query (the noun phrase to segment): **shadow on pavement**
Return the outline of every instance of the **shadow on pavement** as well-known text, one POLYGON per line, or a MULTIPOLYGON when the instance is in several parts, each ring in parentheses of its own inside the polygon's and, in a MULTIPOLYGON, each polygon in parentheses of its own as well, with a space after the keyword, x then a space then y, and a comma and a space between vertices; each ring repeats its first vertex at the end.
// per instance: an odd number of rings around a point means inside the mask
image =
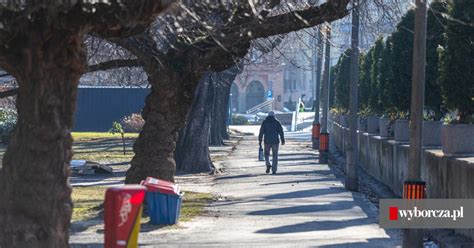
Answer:
POLYGON ((388 238, 377 238, 367 239, 367 242, 363 242, 349 243, 341 244, 327 245, 317 246, 320 248, 356 248, 377 247, 392 247, 391 245, 387 245, 387 241, 391 241, 392 237, 388 238))
POLYGON ((232 179, 247 178, 259 176, 258 174, 245 174, 243 175, 226 176, 218 177, 217 176, 216 180, 227 180, 232 179))
POLYGON ((279 156, 309 156, 313 157, 317 156, 317 153, 279 153, 279 156))
POLYGON ((318 158, 316 157, 296 157, 292 158, 279 158, 278 161, 298 161, 311 160, 315 160, 318 158))
POLYGON ((284 176, 289 175, 293 176, 302 175, 313 175, 315 174, 324 176, 328 176, 334 174, 329 170, 314 170, 310 171, 291 171, 281 172, 277 172, 277 174, 270 176, 284 176))
POLYGON ((325 182, 332 181, 340 181, 335 178, 328 178, 324 177, 326 178, 322 178, 303 180, 296 180, 290 181, 276 182, 260 184, 260 186, 281 185, 282 184, 290 184, 309 183, 325 182))
MULTIPOLYGON (((371 210, 369 205, 365 203, 361 194, 355 193, 351 193, 354 201, 347 201, 333 202, 329 204, 321 205, 300 206, 280 208, 251 212, 250 215, 282 215, 289 214, 308 213, 320 211, 335 211, 349 209, 355 207, 360 207, 367 217, 347 220, 311 221, 296 224, 288 225, 272 228, 258 230, 256 233, 269 234, 277 234, 298 233, 318 231, 337 230, 341 230, 342 231, 347 228, 352 227, 377 224, 375 215, 378 214, 371 210)), ((361 242, 320 246, 321 247, 332 247, 336 248, 351 247, 391 247, 388 242, 394 239, 394 231, 390 230, 386 230, 387 238, 380 238, 368 239, 367 242, 361 242)), ((327 189, 321 189, 314 192, 311 190, 298 192, 303 197, 305 197, 342 192, 348 192, 343 188, 331 188, 327 189)), ((286 198, 287 194, 280 194, 269 197, 278 198, 286 198)))
POLYGON ((302 162, 295 164, 296 163, 291 163, 287 161, 279 161, 278 165, 281 166, 279 165, 286 166, 297 166, 312 165, 316 166, 317 165, 321 165, 317 162, 302 162))
MULTIPOLYGON (((74 187, 81 187, 102 186, 110 186, 124 183, 124 179, 126 175, 126 171, 118 171, 111 174, 84 175, 74 175, 70 177, 70 184, 74 187)), ((117 164, 112 164, 115 165, 119 165, 122 163, 115 163, 117 164)))
POLYGON ((347 228, 353 226, 360 226, 364 225, 373 224, 373 222, 368 218, 360 218, 356 219, 336 221, 310 221, 298 224, 283 226, 274 228, 264 229, 257 231, 256 233, 278 234, 291 233, 310 232, 314 231, 335 230, 347 228))
POLYGON ((171 226, 167 225, 156 225, 152 224, 149 222, 145 223, 142 223, 140 229, 140 233, 145 233, 157 230, 164 228, 168 228, 171 226))
POLYGON ((104 247, 104 244, 102 243, 90 243, 84 244, 74 243, 70 243, 70 248, 100 248, 104 247))
POLYGON ((73 234, 82 232, 86 230, 90 227, 103 223, 103 217, 95 216, 91 218, 86 220, 80 221, 75 221, 70 223, 70 234, 73 234))
POLYGON ((349 209, 355 206, 354 201, 338 201, 327 204, 308 205, 278 208, 263 210, 250 212, 248 215, 283 215, 292 214, 309 213, 325 211, 333 211, 349 209))
MULTIPOLYGON (((114 151, 121 152, 121 151, 123 144, 121 140, 116 140, 113 142, 75 142, 73 148, 75 152, 75 153, 79 154, 86 153, 90 153, 92 149, 95 152, 99 152, 114 151)), ((126 140, 125 145, 127 149, 131 149, 132 146, 134 141, 126 140)))
POLYGON ((264 202, 268 200, 282 199, 305 198, 316 196, 320 196, 330 194, 335 194, 345 192, 344 188, 329 187, 331 188, 317 189, 295 191, 267 196, 262 198, 246 200, 233 199, 230 201, 219 201, 212 204, 213 207, 242 204, 250 203, 255 202, 264 202))
POLYGON ((331 194, 334 194, 343 193, 347 191, 343 188, 339 187, 328 187, 330 188, 316 189, 311 189, 298 191, 294 191, 285 193, 276 194, 264 197, 264 199, 285 199, 300 198, 304 198, 313 197, 331 194))

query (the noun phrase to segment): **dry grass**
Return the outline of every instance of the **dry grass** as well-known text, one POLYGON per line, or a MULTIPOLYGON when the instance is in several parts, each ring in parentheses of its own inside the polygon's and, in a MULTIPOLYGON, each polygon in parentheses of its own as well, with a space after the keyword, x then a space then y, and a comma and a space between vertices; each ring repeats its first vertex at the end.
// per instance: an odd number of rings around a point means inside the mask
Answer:
POLYGON ((203 214, 204 209, 207 205, 213 201, 213 197, 212 194, 208 193, 186 192, 184 196, 182 210, 181 208, 180 221, 186 222, 185 221, 193 220, 192 219, 203 214))
POLYGON ((80 159, 96 162, 103 163, 126 162, 130 161, 134 155, 132 147, 134 142, 139 135, 135 133, 126 133, 125 135, 126 151, 124 155, 123 150, 123 145, 121 137, 119 134, 113 135, 109 133, 101 132, 74 132, 72 134, 74 139, 73 148, 74 154, 73 159, 79 160, 80 159))
POLYGON ((104 200, 105 193, 106 187, 74 187, 72 193, 72 198, 74 205, 72 219, 71 221, 81 221, 89 219, 98 217, 103 208, 102 209, 102 204, 104 200))
MULTIPOLYGON (((100 214, 103 210, 103 204, 106 187, 96 187, 77 187, 73 188, 72 197, 74 205, 72 218, 72 222, 99 218, 100 214)), ((208 193, 186 192, 183 200, 180 217, 180 221, 184 222, 189 221, 198 216, 202 215, 205 207, 214 200, 212 194, 208 193)), ((146 223, 149 221, 149 217, 142 218, 142 223, 146 223)))
MULTIPOLYGON (((72 135, 74 139, 74 141, 90 141, 99 139, 120 139, 120 135, 118 134, 112 135, 111 133, 105 132, 72 132, 72 135)), ((136 138, 138 137, 138 133, 125 133, 125 138, 136 138)))
MULTIPOLYGON (((134 133, 128 133, 125 135, 126 139, 126 153, 124 156, 121 138, 119 135, 113 135, 109 133, 87 132, 73 132, 74 143, 73 145, 74 155, 73 159, 83 159, 98 162, 106 162, 110 163, 117 162, 130 161, 134 154, 132 148, 132 144, 139 135, 134 133)), ((95 186, 91 187, 73 187, 72 198, 74 205, 72 218, 72 222, 99 218, 103 209, 103 205, 106 187, 95 186)), ((206 193, 186 192, 183 202, 181 212, 180 221, 188 221, 202 214, 205 206, 212 202, 213 198, 212 194, 206 193)), ((6 147, 0 144, 0 158, 2 157, 6 147)), ((148 222, 148 217, 142 219, 142 223, 148 222)), ((218 160, 223 159, 219 156, 218 160)))

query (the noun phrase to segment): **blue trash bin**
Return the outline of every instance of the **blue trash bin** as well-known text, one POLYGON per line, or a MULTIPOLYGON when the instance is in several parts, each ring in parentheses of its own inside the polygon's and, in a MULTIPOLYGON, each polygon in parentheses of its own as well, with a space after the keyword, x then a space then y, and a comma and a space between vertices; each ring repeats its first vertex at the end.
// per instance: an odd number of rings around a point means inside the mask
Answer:
POLYGON ((178 195, 174 194, 166 194, 158 192, 152 192, 146 191, 146 202, 150 218, 150 223, 157 225, 161 224, 165 224, 169 225, 177 223, 179 218, 182 200, 184 195, 184 192, 178 195))

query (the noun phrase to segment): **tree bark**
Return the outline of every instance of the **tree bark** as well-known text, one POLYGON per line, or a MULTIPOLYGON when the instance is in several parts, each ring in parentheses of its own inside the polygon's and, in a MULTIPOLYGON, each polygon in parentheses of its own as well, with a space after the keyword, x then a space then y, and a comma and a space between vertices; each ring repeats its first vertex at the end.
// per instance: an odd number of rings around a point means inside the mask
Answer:
POLYGON ((228 114, 229 102, 230 86, 224 85, 213 85, 215 93, 214 100, 212 104, 211 124, 210 145, 213 146, 220 146, 224 145, 224 141, 225 137, 228 137, 226 125, 228 114))
POLYGON ((211 111, 208 110, 216 96, 215 87, 212 82, 211 76, 207 73, 201 81, 196 91, 196 95, 191 109, 188 115, 186 125, 181 129, 180 133, 175 156, 178 171, 193 172, 210 172, 214 169, 210 158, 209 147, 209 140, 211 120, 211 111))
POLYGON ((72 210, 71 189, 68 179, 70 172, 69 163, 72 156, 72 137, 70 133, 73 126, 78 80, 86 70, 87 62, 85 49, 83 42, 85 33, 93 32, 103 36, 120 37, 135 34, 140 27, 144 27, 154 20, 155 15, 171 4, 168 0, 157 1, 143 0, 115 2, 108 5, 101 3, 82 4, 75 1, 30 1, 8 1, 8 8, 2 4, 0 18, 0 66, 16 78, 19 86, 16 103, 18 115, 17 123, 12 133, 8 148, 4 155, 0 178, 0 247, 56 247, 68 247, 69 227, 72 210))
POLYGON ((198 80, 190 73, 186 73, 180 70, 166 68, 162 70, 157 70, 157 67, 150 66, 145 68, 151 85, 151 93, 147 96, 142 115, 145 121, 143 129, 140 133, 133 147, 135 154, 131 162, 131 167, 126 174, 126 184, 133 184, 137 183, 149 176, 173 182, 176 169, 176 165, 174 155, 179 131, 185 123, 186 117, 193 100, 193 95, 195 91, 198 80))
POLYGON ((229 109, 230 95, 232 82, 231 81, 230 85, 225 86, 223 89, 222 95, 223 99, 223 104, 220 110, 223 117, 221 120, 221 135, 222 139, 227 140, 230 138, 229 133, 227 129, 227 124, 229 120, 230 116, 229 115, 229 109))
POLYGON ((214 84, 216 88, 216 92, 214 101, 212 106, 211 125, 211 138, 210 142, 212 146, 220 146, 224 145, 224 139, 229 139, 229 136, 227 128, 227 123, 229 116, 229 104, 231 88, 233 82, 236 76, 243 71, 243 63, 238 63, 227 70, 214 75, 214 84))
POLYGON ((69 162, 72 156, 72 138, 70 133, 73 123, 77 86, 80 77, 86 68, 85 50, 82 44, 82 34, 69 34, 57 31, 44 33, 38 30, 26 36, 18 37, 17 45, 11 48, 17 57, 9 59, 10 63, 9 72, 14 71, 19 85, 19 91, 16 103, 18 114, 18 122, 12 134, 10 142, 3 159, 3 166, 0 176, 0 233, 0 247, 68 247, 69 221, 72 213, 71 188, 68 181, 69 171, 69 162))
POLYGON ((196 91, 195 98, 190 111, 188 115, 186 125, 180 132, 179 140, 175 156, 178 170, 189 172, 210 172, 214 169, 209 152, 209 145, 218 146, 224 145, 222 131, 227 134, 226 125, 226 118, 228 114, 228 103, 230 91, 230 87, 238 72, 237 65, 227 70, 219 73, 213 72, 206 73, 200 83, 200 85, 196 91))

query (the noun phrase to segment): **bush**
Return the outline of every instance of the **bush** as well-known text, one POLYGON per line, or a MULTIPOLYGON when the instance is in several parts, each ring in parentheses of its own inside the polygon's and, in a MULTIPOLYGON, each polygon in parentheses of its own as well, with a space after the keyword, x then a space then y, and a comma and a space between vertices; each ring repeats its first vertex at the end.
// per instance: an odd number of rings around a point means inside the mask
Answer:
POLYGON ((439 82, 441 86, 444 103, 448 111, 457 112, 457 117, 450 122, 464 123, 467 124, 472 122, 471 117, 474 113, 474 100, 473 102, 474 86, 473 81, 474 75, 474 71, 472 67, 474 63, 474 49, 472 42, 474 39, 474 28, 468 25, 474 17, 474 1, 449 1, 449 16, 452 17, 447 23, 445 47, 439 49, 441 54, 440 63, 440 73, 439 82))
POLYGON ((232 118, 232 124, 235 125, 248 125, 249 123, 249 122, 246 117, 241 116, 237 116, 233 115, 232 118))
POLYGON ((133 114, 125 117, 121 120, 121 124, 125 131, 130 132, 139 132, 142 130, 145 123, 145 122, 141 115, 137 113, 135 113, 133 114))
POLYGON ((123 154, 126 155, 126 151, 125 136, 125 132, 121 124, 117 122, 113 122, 112 125, 111 129, 109 129, 109 133, 112 133, 110 134, 115 135, 117 133, 121 135, 121 137, 123 145, 123 154))
POLYGON ((340 57, 338 63, 338 69, 336 77, 334 84, 335 90, 335 107, 340 108, 347 110, 349 109, 350 87, 350 62, 351 49, 347 49, 340 57))
POLYGON ((17 122, 17 113, 15 109, 0 108, 0 137, 1 141, 3 144, 7 144, 10 138, 11 133, 13 130, 17 122))
POLYGON ((332 108, 328 111, 330 112, 337 115, 342 115, 347 114, 349 113, 347 109, 343 108, 336 107, 332 108))

